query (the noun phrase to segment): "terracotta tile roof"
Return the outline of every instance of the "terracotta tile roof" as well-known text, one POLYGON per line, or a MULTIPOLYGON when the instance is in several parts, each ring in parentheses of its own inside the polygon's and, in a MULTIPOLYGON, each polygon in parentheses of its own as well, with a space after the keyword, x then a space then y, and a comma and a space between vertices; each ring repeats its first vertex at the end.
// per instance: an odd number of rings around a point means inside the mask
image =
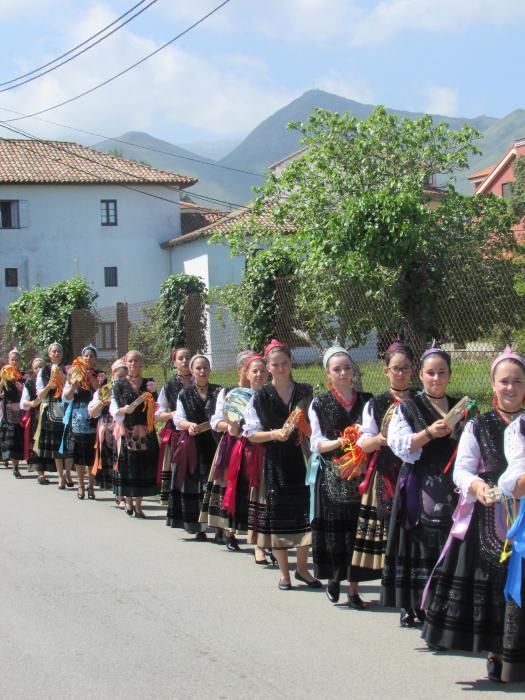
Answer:
POLYGON ((181 213, 181 234, 186 235, 198 229, 204 228, 218 221, 222 218, 227 215, 228 212, 215 211, 195 212, 190 212, 182 210, 181 213))
MULTIPOLYGON (((251 207, 243 207, 224 216, 216 222, 187 234, 175 237, 161 244, 161 248, 168 248, 185 244, 191 241, 210 236, 215 232, 226 233, 230 228, 248 218, 251 214, 251 207)), ((275 229, 276 227, 269 215, 264 213, 258 216, 258 223, 269 228, 275 229)))
POLYGON ((20 139, 0 139, 0 184, 12 183, 21 184, 155 184, 171 185, 182 188, 190 186, 197 182, 196 178, 154 168, 147 165, 125 159, 72 142, 54 141, 36 141, 20 139))
POLYGON ((480 178, 484 178, 490 174, 493 170, 495 166, 491 166, 484 169, 474 173, 467 178, 470 180, 472 180, 480 178))

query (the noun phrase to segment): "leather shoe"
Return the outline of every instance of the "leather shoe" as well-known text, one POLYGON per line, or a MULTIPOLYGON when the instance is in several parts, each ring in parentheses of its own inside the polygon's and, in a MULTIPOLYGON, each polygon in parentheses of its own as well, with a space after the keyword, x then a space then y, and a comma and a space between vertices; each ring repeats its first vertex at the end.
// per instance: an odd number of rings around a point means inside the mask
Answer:
POLYGON ((147 517, 145 513, 143 512, 138 511, 135 509, 134 517, 137 518, 142 519, 146 519, 147 517))
POLYGON ((339 599, 340 593, 340 581, 329 580, 326 589, 326 594, 331 603, 337 603, 339 599))
POLYGON ((238 543, 234 535, 232 535, 227 538, 226 543, 226 547, 228 551, 234 552, 236 551, 240 551, 240 548, 238 543))
POLYGON ((415 623, 415 617, 413 609, 407 609, 401 608, 400 613, 400 626, 406 628, 410 627, 414 627, 415 623))
POLYGON ((323 584, 317 579, 313 578, 312 580, 308 580, 304 577, 298 572, 296 571, 294 575, 295 579, 306 584, 309 588, 319 589, 323 587, 323 584))
POLYGON ((366 606, 364 602, 359 595, 360 594, 354 594, 348 595, 348 607, 352 609, 359 610, 363 610, 366 606))
POLYGON ((279 591, 280 590, 290 590, 292 589, 292 585, 291 582, 288 581, 280 580, 278 584, 279 591))
POLYGON ((197 541, 207 541, 207 536, 205 532, 198 532, 197 534, 196 532, 195 539, 197 541))

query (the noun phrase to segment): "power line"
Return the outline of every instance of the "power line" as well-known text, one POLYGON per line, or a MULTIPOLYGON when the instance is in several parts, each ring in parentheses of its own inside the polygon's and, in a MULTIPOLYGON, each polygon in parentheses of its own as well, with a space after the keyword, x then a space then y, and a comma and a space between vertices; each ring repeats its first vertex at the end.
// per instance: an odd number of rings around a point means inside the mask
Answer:
MULTIPOLYGON (((12 109, 0 106, 0 110, 14 114, 21 115, 22 118, 32 118, 41 122, 80 133, 97 137, 102 139, 135 147, 144 150, 170 156, 176 158, 206 165, 217 168, 261 178, 266 177, 263 173, 226 166, 215 162, 177 154, 164 150, 142 145, 116 138, 107 136, 106 135, 53 121, 54 120, 43 119, 39 117, 33 117, 12 109)), ((11 123, 18 120, 0 120, 0 124, 11 123)))
MULTIPOLYGON (((0 121, 0 125, 7 130, 25 137, 29 142, 34 141, 45 144, 56 150, 86 161, 91 163, 98 164, 96 160, 87 156, 75 153, 56 143, 42 139, 16 127, 12 126, 8 126, 0 121)), ((243 207, 244 206, 204 195, 199 195, 191 191, 191 196, 216 203, 224 204, 234 209, 243 207)), ((166 201, 176 204, 180 203, 179 202, 146 192, 137 189, 121 183, 114 183, 115 185, 166 201)), ((117 167, 105 164, 103 168, 123 174, 141 181, 141 177, 135 174, 117 167)), ((92 175, 92 172, 71 164, 65 163, 67 168, 92 175)), ((181 189, 162 183, 155 183, 160 187, 179 193, 181 189)), ((34 155, 34 149, 26 148, 25 150, 31 150, 34 155)))
POLYGON ((163 50, 188 33, 222 8, 230 2, 230 0, 222 0, 224 1, 184 30, 144 57, 106 80, 79 94, 62 102, 44 109, 35 112, 24 117, 19 117, 8 120, 3 123, 11 122, 30 117, 34 117, 48 112, 71 103, 105 86, 148 60, 163 50))
MULTIPOLYGON (((121 29, 141 14, 159 0, 150 0, 149 4, 142 8, 133 15, 99 39, 76 53, 73 53, 76 49, 72 49, 56 59, 26 74, 21 77, 32 76, 13 85, 0 89, 0 93, 15 89, 44 76, 72 61, 79 56, 85 53, 121 29), (57 64, 59 60, 72 53, 74 54, 57 64), (42 69, 51 66, 46 70, 42 69), (34 73, 39 73, 36 75, 31 75, 34 73), (51 64, 57 63, 56 66, 51 64)), ((84 42, 75 48, 83 46, 94 38, 98 36, 131 12, 137 7, 147 1, 142 0, 119 18, 84 42)), ((21 80, 20 78, 0 83, 0 86, 15 82, 21 80)))

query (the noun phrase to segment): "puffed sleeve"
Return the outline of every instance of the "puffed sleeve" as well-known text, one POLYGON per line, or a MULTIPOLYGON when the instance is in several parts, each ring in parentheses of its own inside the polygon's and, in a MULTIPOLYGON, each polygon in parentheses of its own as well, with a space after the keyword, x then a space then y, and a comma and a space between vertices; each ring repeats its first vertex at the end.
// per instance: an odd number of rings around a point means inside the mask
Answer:
POLYGON ((160 414, 167 412, 167 413, 171 412, 169 406, 164 387, 162 387, 157 400, 157 406, 155 414, 155 418, 157 421, 160 420, 160 414))
POLYGON ((256 411, 254 403, 255 396, 252 396, 246 408, 245 415, 245 422, 243 430, 243 436, 249 437, 253 434, 262 430, 262 426, 256 411))
POLYGON ((504 444, 505 456, 509 466, 499 478, 498 485, 502 488, 504 495, 511 497, 513 494, 518 480, 525 472, 525 438, 521 431, 521 425, 522 417, 513 421, 506 429, 504 435, 504 444))
POLYGON ((220 421, 224 419, 224 408, 225 390, 226 389, 222 388, 217 397, 215 411, 210 420, 210 423, 212 430, 217 431, 217 426, 220 421))
POLYGON ((43 368, 40 368, 37 374, 36 385, 36 389, 37 393, 38 393, 44 389, 45 385, 44 386, 43 376, 42 371, 43 373, 43 368))
POLYGON ((320 442, 327 440, 327 439, 322 433, 319 420, 317 413, 314 409, 314 403, 312 402, 308 410, 308 414, 312 432, 310 439, 310 446, 311 452, 319 452, 318 446, 320 442))
POLYGON ((472 502, 476 501, 476 497, 469 492, 470 485, 478 478, 478 472, 481 459, 480 447, 474 433, 474 422, 470 420, 467 424, 460 438, 453 474, 453 480, 456 486, 460 489, 461 493, 466 500, 472 502))
POLYGON ((88 413, 91 417, 91 412, 96 405, 100 402, 100 396, 99 389, 97 389, 94 393, 92 398, 87 407, 88 413))
POLYGON ((124 424, 125 416, 123 415, 116 415, 117 410, 120 408, 113 392, 112 392, 109 409, 110 414, 118 424, 122 425, 124 424))
POLYGON ((357 445, 361 446, 363 440, 368 438, 377 436, 380 432, 373 414, 371 401, 368 401, 364 407, 363 412, 360 431, 360 435, 357 441, 357 445))
POLYGON ((177 430, 182 430, 178 427, 181 420, 187 420, 187 418, 183 403, 179 398, 177 401, 175 414, 173 420, 174 425, 177 430))
POLYGON ((393 413, 389 426, 387 438, 387 444, 397 456, 405 462, 413 464, 421 457, 422 449, 411 452, 411 447, 413 431, 407 420, 405 418, 399 406, 397 406, 393 413))
POLYGON ((72 388, 72 384, 68 381, 66 381, 62 392, 62 401, 70 401, 70 399, 66 399, 65 396, 66 393, 70 392, 72 388))
POLYGON ((22 392, 20 403, 20 409, 23 410, 28 410, 31 408, 28 404, 29 401, 31 401, 30 395, 28 390, 26 386, 24 385, 22 392))

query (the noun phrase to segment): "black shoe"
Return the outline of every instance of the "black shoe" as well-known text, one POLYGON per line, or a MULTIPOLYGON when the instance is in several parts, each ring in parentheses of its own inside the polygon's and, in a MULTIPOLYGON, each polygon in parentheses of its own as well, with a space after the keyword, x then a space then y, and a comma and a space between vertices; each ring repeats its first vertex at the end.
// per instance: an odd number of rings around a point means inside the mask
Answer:
POLYGON ((292 590, 292 586, 291 582, 287 581, 280 580, 278 584, 279 591, 280 590, 292 590))
POLYGON ((224 534, 222 529, 219 529, 215 534, 214 538, 214 542, 217 544, 225 544, 224 534))
POLYGON ((426 621, 426 614, 424 610, 416 608, 414 612, 418 622, 422 624, 426 621))
POLYGON ((487 659, 487 673, 489 681, 497 682, 501 682, 502 663, 492 656, 487 659))
POLYGON ((327 585, 326 590, 326 594, 331 603, 337 603, 339 599, 340 595, 340 582, 338 581, 330 580, 327 585))
POLYGON ((266 566, 268 565, 268 560, 267 562, 266 558, 259 560, 254 556, 255 565, 266 566))
POLYGON ((140 512, 135 509, 134 517, 137 518, 142 519, 146 519, 147 517, 145 513, 144 512, 140 512))
POLYGON ((401 608, 400 613, 400 626, 408 628, 409 627, 414 627, 415 623, 415 615, 413 609, 407 609, 401 608))
POLYGON ((427 646, 430 651, 439 652, 443 652, 447 651, 447 648, 445 647, 427 642, 427 646))
POLYGON ((39 476, 37 480, 37 483, 41 485, 47 485, 51 482, 44 476, 39 476))
POLYGON ((366 605, 357 592, 356 594, 349 594, 347 602, 348 607, 355 610, 365 610, 366 605))
POLYGON ((12 472, 13 476, 18 479, 22 478, 22 476, 20 472, 19 471, 18 467, 14 466, 16 467, 13 467, 12 472))
POLYGON ((298 572, 296 571, 294 575, 295 579, 306 584, 309 588, 319 589, 323 587, 323 584, 317 579, 313 578, 312 580, 308 580, 304 577, 298 572))
POLYGON ((126 505, 125 510, 126 514, 131 517, 134 514, 135 510, 133 506, 131 509, 126 508, 128 507, 126 505))
POLYGON ((226 546, 227 550, 233 552, 240 551, 240 548, 235 536, 231 535, 227 538, 226 542, 226 546))
POLYGON ((196 532, 195 539, 197 541, 207 541, 207 536, 205 532, 198 532, 197 534, 196 532))
POLYGON ((65 484, 68 488, 74 488, 75 484, 72 480, 70 481, 66 481, 65 484))

